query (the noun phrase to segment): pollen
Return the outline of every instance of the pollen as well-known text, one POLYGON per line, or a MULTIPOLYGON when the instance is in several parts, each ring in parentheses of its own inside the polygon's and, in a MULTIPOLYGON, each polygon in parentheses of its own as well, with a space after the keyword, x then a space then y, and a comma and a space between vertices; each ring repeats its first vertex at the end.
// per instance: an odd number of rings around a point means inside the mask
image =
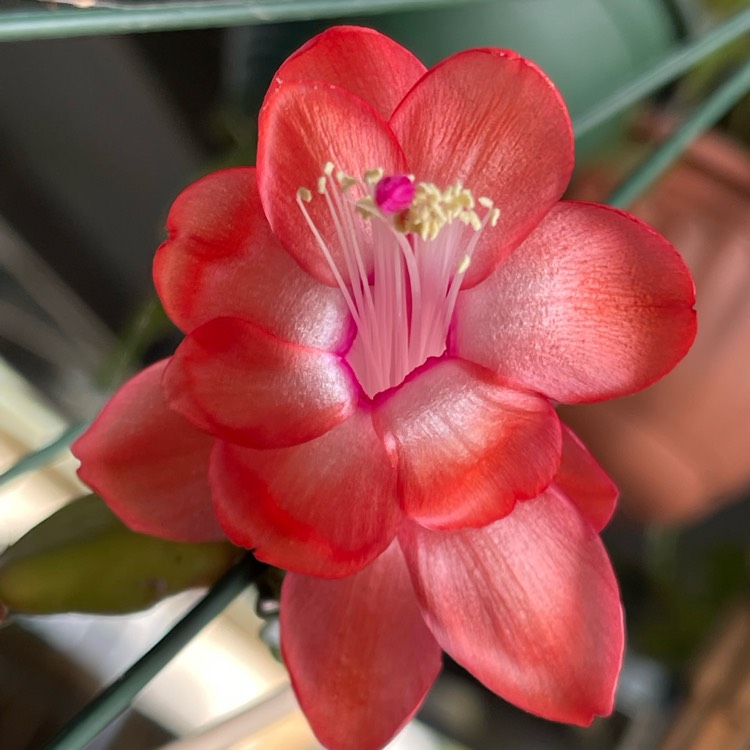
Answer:
POLYGON ((477 232, 483 230, 484 224, 476 211, 477 202, 491 214, 494 209, 493 203, 489 198, 481 197, 476 202, 471 191, 459 182, 442 190, 433 183, 420 182, 416 185, 410 206, 398 217, 396 224, 399 231, 418 235, 424 240, 434 240, 445 227, 458 221, 477 232))

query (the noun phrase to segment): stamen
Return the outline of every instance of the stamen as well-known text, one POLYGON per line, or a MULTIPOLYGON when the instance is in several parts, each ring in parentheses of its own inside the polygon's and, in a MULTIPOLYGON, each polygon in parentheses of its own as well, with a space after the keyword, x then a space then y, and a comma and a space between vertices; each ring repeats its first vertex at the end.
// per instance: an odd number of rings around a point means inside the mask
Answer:
POLYGON ((371 397, 400 383, 412 370, 444 351, 457 296, 481 234, 487 226, 496 226, 500 213, 489 198, 482 196, 475 200, 471 191, 458 182, 442 190, 432 183, 415 183, 414 175, 396 174, 384 176, 382 168, 368 170, 359 178, 344 173, 328 161, 317 181, 317 192, 323 200, 316 205, 329 213, 332 236, 323 237, 307 207, 314 194, 304 186, 297 189, 297 202, 345 300, 358 331, 347 358, 366 394, 371 397), (338 245, 337 251, 328 246, 331 240, 338 245))
POLYGON ((370 169, 364 172, 364 178, 365 182, 369 185, 374 185, 380 181, 383 176, 384 172, 383 168, 376 168, 374 169, 370 169))

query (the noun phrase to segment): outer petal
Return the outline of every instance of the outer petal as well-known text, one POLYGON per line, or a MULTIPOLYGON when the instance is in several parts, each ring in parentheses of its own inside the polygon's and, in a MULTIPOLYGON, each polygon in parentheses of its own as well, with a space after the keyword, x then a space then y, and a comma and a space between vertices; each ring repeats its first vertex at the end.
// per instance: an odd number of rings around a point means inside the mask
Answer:
POLYGON ((281 601, 281 635, 282 653, 300 703, 313 729, 323 745, 330 750, 379 750, 416 712, 440 670, 442 652, 422 619, 399 546, 395 543, 370 566, 351 577, 338 580, 323 580, 289 573, 284 580, 281 601))
MULTIPOLYGON (((333 286, 336 282, 322 251, 297 202, 297 188, 305 187, 313 191, 312 201, 305 206, 343 275, 346 267, 339 237, 325 197, 317 193, 316 186, 327 162, 332 162, 336 169, 360 179, 366 170, 381 166, 387 173, 407 172, 403 154, 389 126, 369 104, 341 88, 320 82, 303 81, 284 84, 267 98, 259 117, 258 184, 266 215, 276 235, 299 264, 320 281, 333 286)), ((365 267, 370 273, 372 266, 371 223, 356 216, 353 223, 365 267)), ((348 197, 356 197, 356 192, 348 191, 348 197)))
POLYGON ((340 292, 317 282, 301 270, 275 239, 264 215, 258 194, 255 168, 238 168, 213 173, 191 185, 174 202, 167 223, 170 237, 159 249, 154 260, 154 281, 168 315, 183 331, 188 332, 212 318, 230 316, 245 318, 284 340, 327 349, 342 348, 351 336, 351 320, 340 292))
POLYGON ((575 434, 567 427, 563 425, 563 444, 561 465, 553 484, 576 505, 580 513, 586 517, 597 531, 601 531, 609 521, 615 509, 619 493, 616 485, 585 447, 575 434))
POLYGON ((135 531, 178 541, 208 541, 224 537, 212 509, 208 481, 208 460, 213 440, 167 407, 161 389, 161 376, 169 360, 164 360, 146 369, 124 384, 107 404, 88 430, 71 448, 82 463, 78 472, 81 479, 99 494, 122 520, 135 531))
POLYGON ((488 377, 488 373, 475 366, 455 360, 434 362, 387 397, 375 412, 376 426, 393 455, 399 470, 401 498, 405 512, 424 526, 439 529, 482 526, 510 513, 516 500, 535 497, 550 483, 559 465, 561 448, 560 425, 554 410, 546 399, 503 387, 488 377))
POLYGON ((286 449, 255 451, 219 442, 212 456, 210 474, 216 512, 230 540, 254 550, 257 557, 279 567, 307 574, 331 577, 348 575, 367 564, 386 548, 394 537, 401 515, 396 499, 396 474, 379 439, 375 435, 368 411, 358 411, 351 418, 321 437, 301 445, 286 449))
POLYGON ((452 56, 435 67, 414 87, 394 113, 391 123, 417 179, 433 182, 442 187, 461 181, 478 196, 488 196, 501 211, 497 227, 485 230, 464 279, 464 287, 473 286, 487 276, 499 261, 520 243, 561 196, 570 179, 573 166, 573 138, 571 124, 563 101, 551 82, 534 64, 509 51, 493 49, 474 49, 452 56))
POLYGON ((489 688, 524 709, 553 720, 586 725, 598 714, 610 713, 623 650, 623 622, 616 581, 601 542, 592 528, 566 500, 552 489, 535 500, 518 505, 510 516, 483 529, 435 533, 409 523, 400 539, 426 620, 441 646, 489 688))
POLYGON ((278 71, 268 93, 274 92, 279 85, 293 81, 311 80, 324 81, 345 89, 372 105, 384 118, 388 118, 406 93, 426 71, 424 65, 409 51, 388 37, 372 29, 352 26, 337 26, 326 30, 308 42, 284 62, 278 71))
POLYGON ((221 438, 252 447, 265 448, 294 445, 322 434, 349 416, 355 407, 360 392, 351 372, 336 355, 279 340, 246 321, 235 318, 217 318, 195 329, 179 346, 164 376, 164 385, 169 404, 201 429, 221 438))
POLYGON ((695 335, 694 289, 689 271, 672 246, 664 238, 628 214, 605 206, 575 203, 559 203, 536 230, 481 286, 460 294, 456 311, 453 348, 459 355, 494 369, 499 375, 539 391, 556 400, 567 402, 595 401, 640 390, 665 374, 687 353, 695 335))

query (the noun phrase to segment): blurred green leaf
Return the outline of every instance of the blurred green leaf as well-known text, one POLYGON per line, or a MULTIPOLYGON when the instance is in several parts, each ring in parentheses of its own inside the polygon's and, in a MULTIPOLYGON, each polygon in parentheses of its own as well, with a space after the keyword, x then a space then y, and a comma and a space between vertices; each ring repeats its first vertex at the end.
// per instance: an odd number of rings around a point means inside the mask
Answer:
POLYGON ((71 611, 114 614, 144 609, 167 596, 183 590, 212 584, 237 561, 242 551, 227 542, 195 543, 172 542, 136 533, 127 528, 95 494, 73 501, 30 531, 0 556, 0 602, 11 612, 45 614, 71 611))
POLYGON ((750 550, 744 545, 725 540, 711 547, 695 549, 679 535, 667 532, 650 539, 649 563, 646 569, 637 570, 632 567, 618 570, 627 611, 631 641, 642 652, 658 658, 675 669, 683 669, 709 635, 724 611, 740 598, 747 597, 750 590, 750 550))

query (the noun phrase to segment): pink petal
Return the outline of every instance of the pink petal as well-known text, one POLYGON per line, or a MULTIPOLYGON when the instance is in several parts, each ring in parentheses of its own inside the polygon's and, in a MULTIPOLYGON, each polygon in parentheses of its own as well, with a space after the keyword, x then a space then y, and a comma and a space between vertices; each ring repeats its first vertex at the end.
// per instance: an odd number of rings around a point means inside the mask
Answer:
POLYGON ((337 355, 281 341, 248 322, 237 318, 217 318, 195 329, 178 348, 164 376, 164 386, 169 404, 199 428, 223 439, 256 448, 279 447, 293 445, 320 435, 348 417, 355 407, 360 392, 352 374, 337 355))
POLYGON ((673 247, 662 237, 630 215, 604 206, 568 202, 558 204, 528 239, 482 285, 459 295, 452 348, 461 356, 492 368, 501 376, 564 402, 586 402, 618 396, 640 390, 665 374, 687 353, 695 335, 694 288, 688 269, 673 247))
MULTIPOLYGON (((317 279, 332 286, 336 284, 334 276, 297 202, 297 192, 300 187, 311 189, 313 200, 305 205, 342 273, 346 266, 333 220, 325 198, 317 192, 317 184, 327 162, 332 162, 336 168, 360 180, 366 170, 379 167, 387 173, 400 173, 408 171, 400 148, 387 123, 369 104, 341 88, 320 82, 303 81, 283 84, 267 98, 259 117, 258 183, 264 209, 274 232, 297 262, 317 279)), ((372 271, 371 223, 356 216, 356 226, 362 229, 359 244, 367 273, 372 271)))
POLYGON ((492 49, 474 49, 454 55, 433 68, 407 95, 392 117, 391 124, 403 148, 412 171, 418 180, 433 182, 442 188, 461 180, 477 197, 488 196, 501 211, 497 226, 486 230, 476 250, 464 281, 464 288, 475 285, 489 274, 498 262, 521 242, 561 196, 570 179, 573 166, 573 138, 571 124, 563 101, 552 83, 534 64, 511 51, 492 49))
POLYGON ((238 168, 213 173, 191 185, 174 202, 168 218, 169 239, 159 248, 154 261, 154 281, 169 317, 186 333, 213 318, 227 316, 241 317, 285 340, 326 349, 343 348, 351 337, 351 321, 340 291, 320 284, 302 271, 275 239, 264 216, 258 193, 255 168, 238 168))
POLYGON ((401 99, 426 70, 422 63, 410 52, 388 37, 372 29, 352 26, 337 26, 326 30, 308 42, 284 62, 278 71, 270 88, 269 94, 283 84, 293 81, 324 81, 345 89, 367 102, 385 118, 389 117, 401 99))
POLYGON ((167 407, 161 390, 161 379, 168 360, 164 360, 146 369, 124 384, 110 400, 85 434, 76 441, 71 450, 82 461, 78 472, 81 479, 100 495, 120 518, 135 531, 178 541, 210 541, 224 537, 212 509, 208 481, 208 460, 213 440, 167 407))
POLYGON ((545 399, 500 386, 480 368, 455 360, 441 360, 417 374, 385 398, 376 410, 375 424, 398 465, 403 509, 408 515, 427 527, 439 529, 482 526, 509 514, 517 500, 535 497, 550 483, 560 463, 560 425, 554 409, 545 399))
POLYGON ((435 533, 408 523, 400 538, 426 620, 441 647, 495 693, 522 708, 549 719, 587 725, 595 716, 610 713, 623 650, 623 620, 616 581, 602 543, 588 522, 559 494, 551 489, 537 499, 519 504, 510 516, 482 529, 435 533))
POLYGON ((216 512, 228 536, 235 543, 255 550, 256 556, 276 566, 307 574, 331 577, 348 575, 367 564, 385 549, 394 537, 401 515, 396 498, 396 474, 380 441, 373 430, 369 412, 357 411, 353 416, 321 437, 292 448, 258 451, 218 442, 211 459, 211 481, 216 512))
POLYGON ((300 704, 319 740, 330 750, 380 750, 416 712, 440 670, 442 652, 422 619, 399 546, 395 543, 372 564, 352 577, 336 580, 323 580, 289 573, 283 583, 281 605, 281 638, 283 657, 300 704))
POLYGON ((602 468, 575 434, 567 427, 563 425, 562 462, 553 484, 575 504, 581 514, 589 520, 597 532, 605 527, 614 513, 619 493, 615 483, 602 468))

